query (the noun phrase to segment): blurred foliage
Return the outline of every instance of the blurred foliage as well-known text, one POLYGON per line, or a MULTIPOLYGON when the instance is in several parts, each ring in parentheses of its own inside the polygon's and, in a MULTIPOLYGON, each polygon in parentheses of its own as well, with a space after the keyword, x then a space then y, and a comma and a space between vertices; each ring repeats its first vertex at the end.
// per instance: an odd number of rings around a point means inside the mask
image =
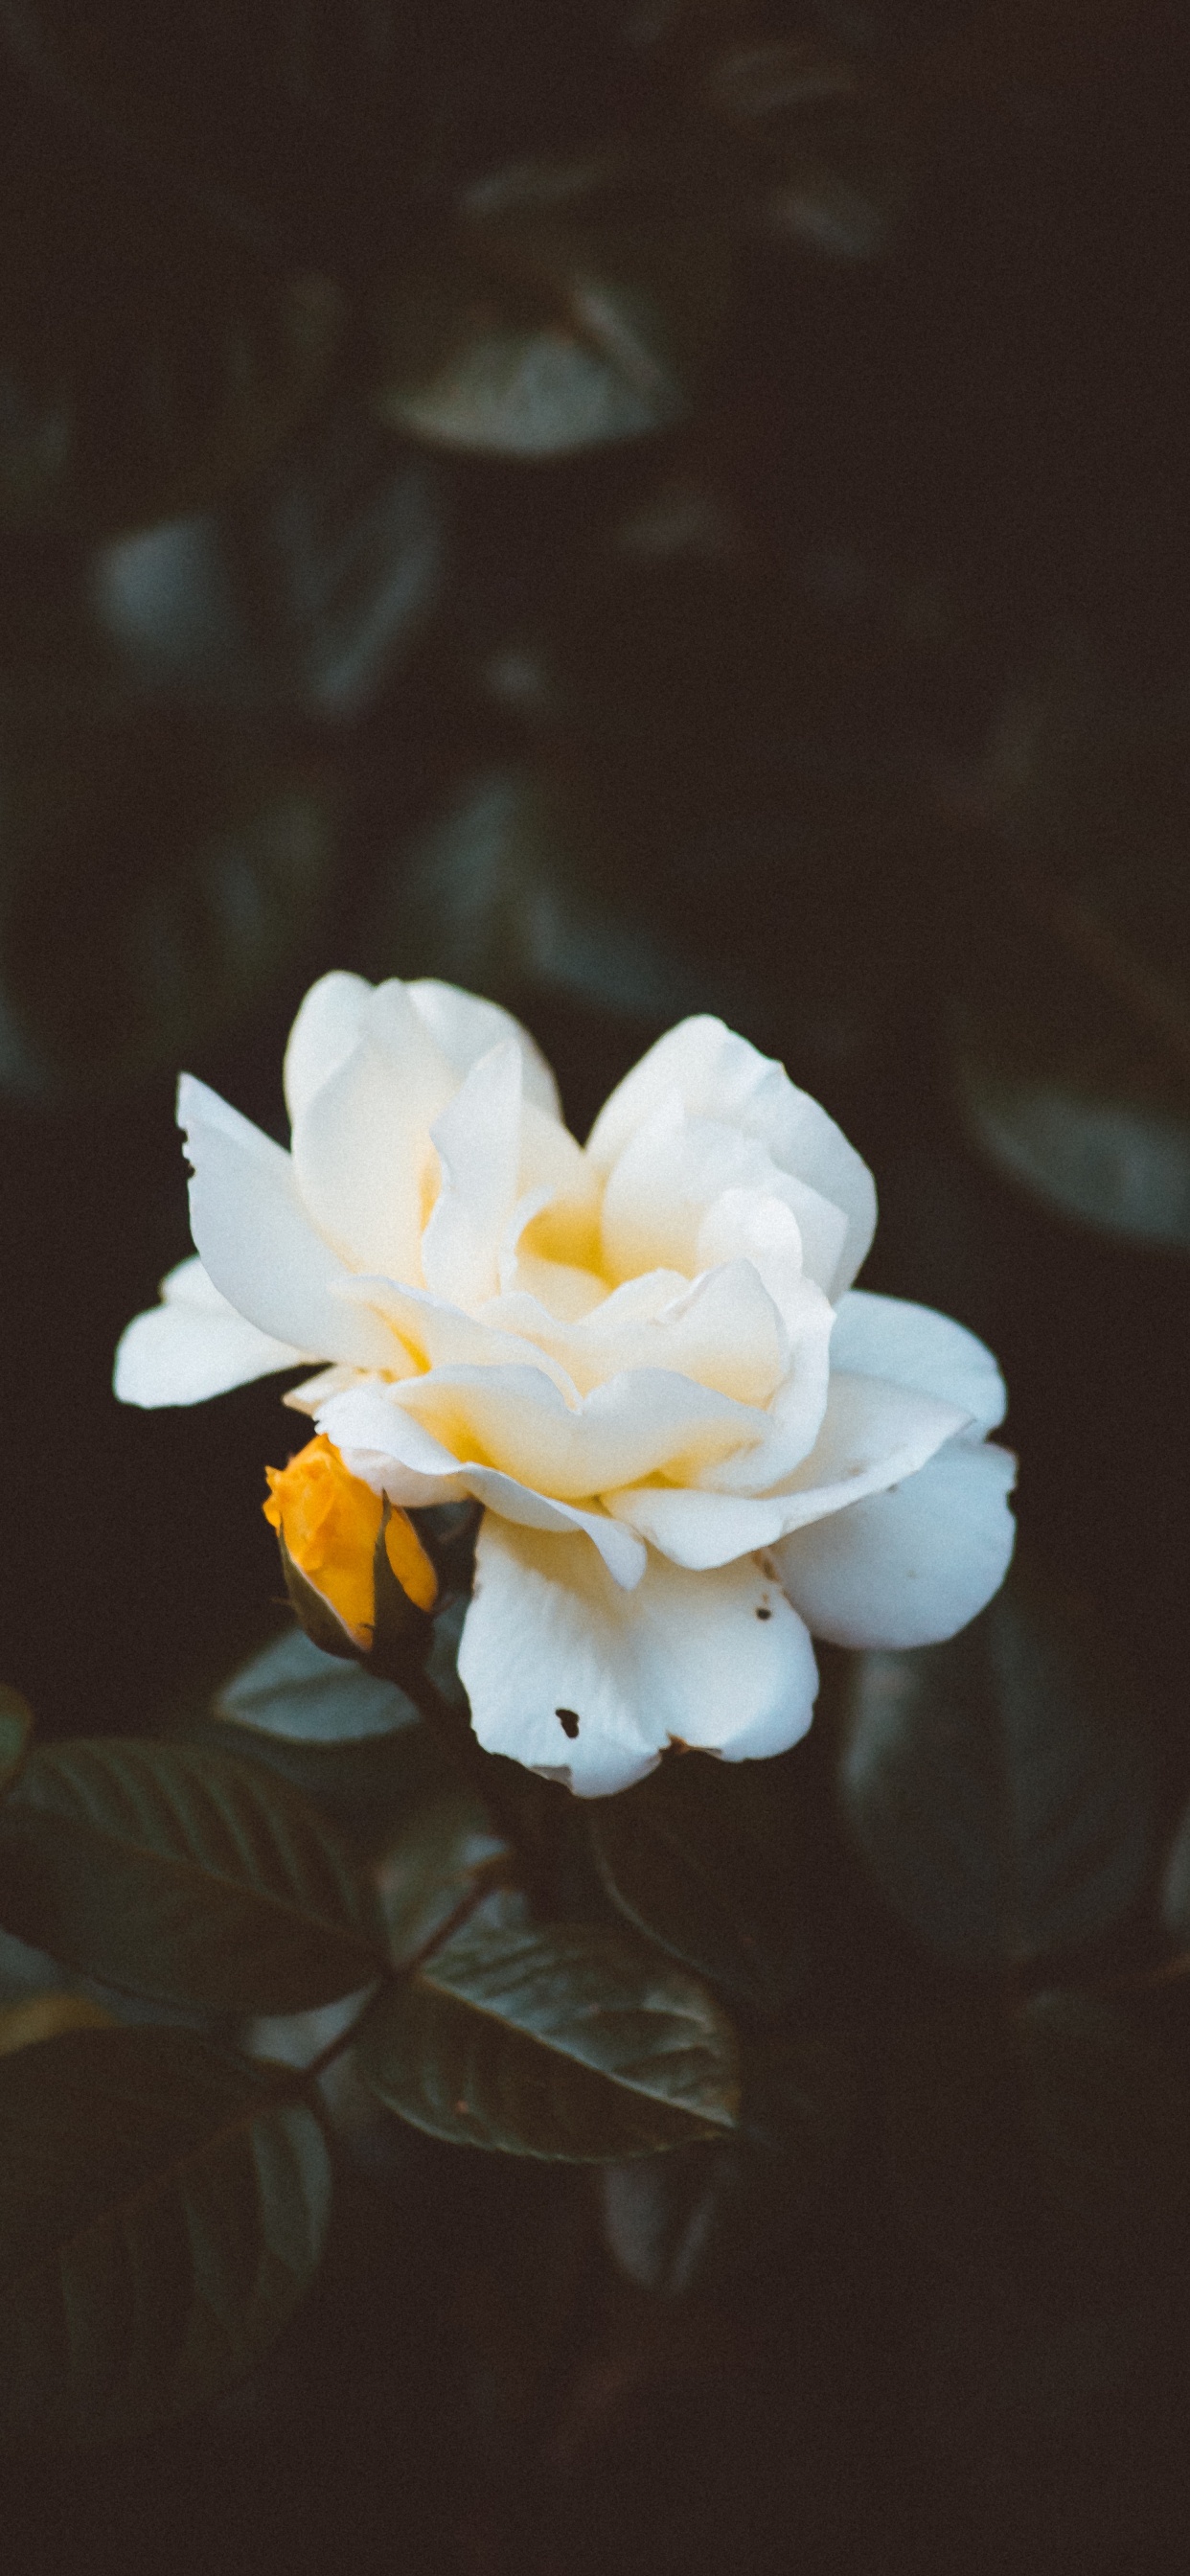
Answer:
MULTIPOLYGON (((1190 976, 1185 855, 1190 657, 1183 166, 1190 55, 1178 13, 1152 0, 648 0, 209 2, 181 19, 132 0, 2 0, 0 22, 0 1129, 10 1221, 8 1661, 44 1716, 35 1752, 15 1692, 0 1705, 0 2070, 5 2080, 0 2265, 23 2267, 10 2429, 84 2445, 48 2499, 43 2463, 10 2473, 5 2523, 17 2576, 93 2556, 198 2568, 401 2564, 477 2576, 730 2568, 1179 2567, 1186 2516, 1188 1942, 1186 1338, 1190 1325, 1190 976), (255 1506, 274 1399, 251 1389, 184 1423, 117 1416, 105 1389, 114 1335, 187 1243, 169 1085, 184 1060, 278 1127, 278 1043, 305 983, 328 966, 449 976, 522 1010, 557 1065, 579 1130, 647 1039, 686 1010, 719 1010, 824 1097, 875 1164, 884 1206, 870 1284, 953 1308, 1005 1358, 1023 1474, 1026 1580, 965 1640, 905 1658, 825 1658, 824 1709, 806 1746, 753 1774, 690 1757, 568 1827, 494 1768, 484 1808, 398 1685, 268 1630, 276 1567, 255 1506), (541 2017, 565 1953, 577 2009, 593 1959, 620 1962, 605 2057, 571 2061, 541 2017), (697 2025, 704 2113, 658 2082, 679 2001, 697 2025), (303 2073, 377 1981, 372 2035, 309 2085, 303 2073), (275 2349, 195 2433, 180 2421, 275 2349), (558 2165, 586 2121, 595 2174, 558 2165), (169 2298, 137 2307, 151 2247, 169 2298), (64 2367, 63 2284, 82 2338, 64 2367)), ((431 1670, 450 1703, 447 1619, 431 1670)))

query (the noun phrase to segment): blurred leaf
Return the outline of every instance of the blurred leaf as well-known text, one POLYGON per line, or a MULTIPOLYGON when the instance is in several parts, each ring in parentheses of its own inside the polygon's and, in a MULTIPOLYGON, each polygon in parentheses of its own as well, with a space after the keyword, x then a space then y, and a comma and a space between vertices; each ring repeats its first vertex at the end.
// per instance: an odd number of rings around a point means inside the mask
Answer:
POLYGON ((1166 1928, 1186 1948, 1190 1949, 1190 1807, 1183 1815, 1167 1859, 1161 1890, 1161 1915, 1166 1928))
POLYGON ((691 2147, 671 2156, 608 2166, 600 2180, 606 2242, 621 2271, 641 2286, 671 2297, 718 2282, 755 2263, 768 2264, 788 2233, 806 2223, 847 2153, 860 2097, 855 2065, 845 2044, 816 2039, 773 2040, 744 2048, 739 2141, 691 2147))
POLYGON ((332 878, 332 826, 327 800, 315 775, 267 760, 242 730, 185 718, 11 704, 0 708, 0 775, 5 811, 3 866, 0 870, 0 1075, 22 1090, 116 1082, 180 1060, 249 1009, 302 954, 323 914, 332 878))
POLYGON ((143 526, 207 504, 261 462, 302 416, 324 379, 338 337, 339 305, 335 289, 320 275, 277 276, 210 226, 146 204, 135 188, 105 164, 33 121, 0 186, 0 525, 49 524, 92 531, 143 526))
POLYGON ((421 1806, 384 1850, 378 1876, 380 1901, 388 1927, 391 1955, 396 1963, 413 1957, 441 1931, 470 1891, 480 1885, 491 1884, 511 1866, 511 1856, 480 1799, 458 1791, 421 1806))
POLYGON ((855 1658, 840 1786, 847 1822, 886 1899, 925 1940, 964 1967, 983 1970, 1057 1956, 1095 1938, 1121 1917, 1140 1894, 1151 1862, 1154 1814, 1151 1750, 1133 1712, 1131 1693, 1093 1628, 1017 1578, 973 1627, 948 1644, 902 1653, 868 1653, 855 1658))
POLYGON ((591 824, 571 793, 543 771, 517 767, 489 772, 469 782, 401 860, 381 901, 369 946, 372 955, 403 976, 429 973, 513 1003, 534 989, 555 990, 648 1018, 677 1015, 705 1004, 706 992, 658 938, 626 915, 622 901, 603 899, 592 883, 591 824))
POLYGON ((765 2018, 778 2015, 805 1977, 804 1941, 799 1924, 798 1854, 775 1826, 764 1780, 753 1782, 739 1769, 693 1755, 666 1761, 649 1779, 621 1796, 594 1804, 589 1821, 597 1860, 608 1892, 634 1925, 713 1982, 746 2009, 765 2018))
POLYGON ((219 1690, 212 1704, 215 1716, 270 1734, 303 1742, 342 1743, 383 1735, 420 1723, 410 1700, 392 1684, 380 1680, 359 1666, 325 1656, 298 1627, 272 1641, 219 1690))
POLYGON ((33 1721, 32 1712, 21 1694, 7 1685, 0 1685, 0 1797, 8 1790, 19 1775, 25 1761, 32 1733, 33 1721))
POLYGON ((388 674, 420 634, 439 590, 443 550, 441 495, 431 463, 402 454, 383 431, 355 413, 338 412, 309 426, 216 512, 172 520, 110 543, 97 557, 92 581, 97 615, 133 685, 151 694, 182 696, 191 704, 290 709, 338 722, 353 720, 373 701, 388 674))
POLYGON ((97 1978, 161 2000, 214 2011, 281 2013, 304 2009, 365 1986, 378 1972, 375 1917, 343 1847, 319 1814, 282 1781, 230 1756, 171 1745, 109 1739, 37 1750, 0 1820, 0 1912, 7 1928, 97 1978))
POLYGON ((1179 817, 1190 781, 1190 697, 1184 687, 1141 709, 1114 700, 1079 636, 1061 638, 1040 673, 1009 704, 974 800, 975 817, 995 827, 1001 849, 979 853, 948 889, 958 1096, 974 1139, 998 1167, 1064 1212, 1138 1241, 1190 1249, 1190 906, 1179 817))
POLYGON ((6 2056, 18 2050, 78 2030, 115 2027, 114 2016, 85 1995, 54 1991, 39 1994, 0 2007, 0 2056, 6 2056))
POLYGON ((732 2030, 706 1990, 627 1936, 573 1923, 529 1928, 510 1922, 497 1899, 412 1975, 385 1994, 369 2018, 360 2046, 361 2071, 381 2100, 412 2124, 446 2140, 550 2159, 596 2161, 645 2154, 732 2129, 737 2110, 737 2074, 732 2030))
POLYGON ((456 239, 396 276, 375 312, 377 402, 381 418, 406 432, 451 447, 528 459, 554 457, 671 428, 686 415, 696 373, 718 321, 726 284, 724 253, 711 228, 680 219, 631 220, 613 213, 601 221, 542 203, 516 209, 501 201, 489 212, 497 182, 487 182, 483 218, 461 224, 456 239))
POLYGON ((313 2277, 322 2247, 332 2190, 328 2154, 318 2122, 305 2103, 278 2098, 275 2078, 172 2030, 144 2029, 76 2033, 6 2058, 0 2066, 0 2423, 4 2439, 41 2446, 127 2439, 211 2402, 258 2361, 284 2327, 313 2277))
POLYGON ((1167 2274, 1190 2218, 1190 2074, 1180 2060, 1136 2031, 1111 2005, 1065 1989, 1033 1996, 1004 2026, 989 2026, 982 2015, 920 2029, 901 2046, 890 2081, 886 2137, 898 2207, 912 2234, 954 2263, 1011 2280, 1043 2306, 1086 2311, 1131 2303, 1167 2274))

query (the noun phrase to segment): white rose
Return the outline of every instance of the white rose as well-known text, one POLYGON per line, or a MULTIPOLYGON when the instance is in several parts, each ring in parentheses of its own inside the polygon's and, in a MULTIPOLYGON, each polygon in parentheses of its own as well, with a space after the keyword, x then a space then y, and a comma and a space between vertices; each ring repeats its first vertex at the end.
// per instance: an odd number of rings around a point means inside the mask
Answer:
POLYGON ((584 1150, 563 1126, 554 1079, 531 1039, 504 1010, 436 981, 378 986, 339 972, 316 983, 297 1014, 284 1064, 293 1149, 287 1154, 200 1083, 183 1076, 178 1110, 193 1168, 190 1207, 197 1253, 163 1282, 163 1304, 130 1324, 117 1353, 116 1393, 142 1406, 194 1402, 300 1360, 331 1364, 287 1399, 313 1415, 355 1474, 405 1508, 472 1495, 484 1508, 459 1664, 480 1742, 590 1796, 620 1790, 652 1769, 671 1740, 739 1759, 784 1751, 809 1727, 817 1679, 810 1632, 849 1645, 909 1646, 951 1636, 991 1598, 1011 1555, 1011 1456, 985 1440, 1005 1408, 997 1365, 972 1334, 928 1309, 850 1289, 875 1227, 875 1193, 869 1171, 825 1112, 749 1044, 712 1018, 688 1019, 658 1042, 610 1096, 584 1150))

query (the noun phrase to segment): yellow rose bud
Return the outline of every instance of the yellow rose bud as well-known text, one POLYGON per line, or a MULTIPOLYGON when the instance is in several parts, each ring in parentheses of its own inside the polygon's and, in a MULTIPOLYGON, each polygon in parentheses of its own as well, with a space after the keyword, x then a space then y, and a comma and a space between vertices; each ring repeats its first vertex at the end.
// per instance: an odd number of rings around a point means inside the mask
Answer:
POLYGON ((317 1435, 283 1470, 265 1469, 270 1491, 263 1508, 267 1520, 280 1533, 292 1564, 332 1610, 357 1647, 366 1654, 371 1648, 375 1625, 375 1547, 383 1525, 387 1561, 404 1591, 423 1611, 432 1608, 438 1587, 434 1569, 407 1515, 392 1510, 385 1521, 385 1504, 365 1483, 349 1474, 337 1449, 325 1435, 317 1435))

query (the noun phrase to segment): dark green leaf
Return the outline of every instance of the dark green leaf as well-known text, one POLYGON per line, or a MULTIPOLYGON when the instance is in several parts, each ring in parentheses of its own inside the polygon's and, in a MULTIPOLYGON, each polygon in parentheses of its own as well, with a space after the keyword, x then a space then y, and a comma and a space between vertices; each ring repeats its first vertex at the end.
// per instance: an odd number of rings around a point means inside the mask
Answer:
POLYGON ((385 431, 354 411, 322 416, 213 512, 177 518, 108 543, 95 560, 93 595, 98 617, 132 685, 150 694, 184 696, 189 704, 295 711, 334 721, 357 718, 419 634, 434 601, 443 550, 437 472, 429 460, 398 451, 385 431))
POLYGON ((1036 1194, 1073 1216, 1138 1241, 1190 1250, 1190 979, 1186 967, 1190 914, 1180 821, 1190 736, 1184 690, 1150 708, 1115 704, 1078 636, 1062 640, 1043 671, 1011 701, 981 792, 1002 846, 956 875, 949 888, 957 1086, 968 1125, 989 1158, 1036 1194))
POLYGON ((1190 1807, 1183 1816, 1168 1856, 1161 1888, 1161 1914, 1166 1927, 1183 1946, 1190 1949, 1190 1807))
POLYGON ((884 1896, 926 1941, 966 1967, 985 1969, 1062 1954, 1101 1934, 1127 1911, 1144 1886, 1153 1844, 1153 1784, 1148 1744, 1101 1639, 1081 1620, 1015 1578, 984 1617, 951 1643, 903 1654, 869 1653, 855 1660, 841 1784, 846 1818, 884 1896))
POLYGON ((0 2006, 0 2057, 76 2030, 115 2027, 115 2017, 102 2006, 85 1995, 52 1989, 0 2006))
POLYGON ((383 1853, 379 1874, 380 1899, 389 1930, 392 1957, 399 1962, 413 1957, 438 1933, 476 1885, 490 1884, 510 1867, 510 1855, 480 1800, 460 1791, 420 1806, 383 1853))
POLYGON ((338 333, 338 297, 319 275, 280 279, 208 224, 155 207, 150 220, 140 194, 103 163, 32 126, 25 152, 9 160, 0 200, 0 379, 6 394, 0 442, 0 524, 42 523, 93 530, 146 526, 210 502, 267 456, 304 412, 324 377, 338 333))
POLYGON ((213 2011, 282 2013, 310 2008, 365 1985, 377 1974, 378 1925, 348 1856, 323 1818, 287 1785, 247 1762, 179 1745, 109 1739, 36 1751, 0 1820, 0 1911, 7 1928, 66 1962, 114 1985, 164 2001, 213 2011))
POLYGON ((33 1720, 28 1704, 20 1693, 8 1686, 0 1686, 0 1797, 4 1794, 17 1778, 26 1758, 32 1732, 33 1720))
POLYGON ((749 1779, 746 1770, 690 1755, 669 1762, 634 1790, 593 1806, 590 1829, 606 1888, 629 1920, 752 2012, 765 2016, 778 2015, 805 1973, 799 1929, 799 1857, 780 1830, 763 1779, 749 1779))
POLYGON ((673 427, 688 410, 693 367, 715 324, 724 283, 721 253, 708 229, 674 222, 633 227, 621 220, 599 225, 502 212, 498 220, 476 221, 460 233, 458 249, 444 249, 397 277, 376 315, 378 411, 393 426, 444 445, 530 459, 548 458, 673 427))
POLYGON ((322 2247, 332 2189, 327 2149, 315 2114, 301 2101, 278 2099, 275 2078, 176 2031, 144 2029, 71 2034, 0 2062, 0 2426, 8 2441, 57 2445, 127 2439, 215 2399, 259 2360, 288 2321, 312 2278, 322 2247))
POLYGON ((731 2130, 737 2111, 737 2069, 732 2029, 703 1987, 628 1937, 581 1925, 523 1926, 497 1898, 376 2007, 360 2045, 361 2071, 381 2100, 410 2122, 444 2139, 543 2158, 597 2162, 656 2151, 731 2130))
POLYGON ((770 2041, 744 2049, 739 2141, 694 2146, 672 2156, 609 2166, 603 2178, 603 2215, 608 2246, 623 2272, 643 2286, 673 2296, 760 2262, 770 2262, 776 2245, 810 2218, 847 2151, 858 2106, 857 2070, 847 2049, 835 2041, 801 2039, 770 2041))
POLYGON ((1064 1989, 1035 1996, 1006 2024, 992 2024, 976 2011, 959 2023, 925 2026, 897 2052, 888 2099, 886 2137, 898 2207, 911 2234, 966 2268, 1006 2278, 1042 2304, 1083 2310, 1129 2303, 1166 2272, 1190 2217, 1190 2076, 1176 2055, 1141 2035, 1112 2005, 1064 1989))
POLYGON ((401 1690, 367 1672, 358 1665, 324 1655, 300 1628, 292 1628, 270 1643, 221 1688, 212 1704, 214 1714, 244 1727, 305 1743, 341 1744, 385 1735, 420 1723, 415 1708, 401 1690))
POLYGON ((241 728, 182 716, 33 701, 0 709, 0 780, 7 817, 4 875, 0 885, 0 985, 4 995, 4 1074, 28 1087, 123 1081, 163 1063, 170 1068, 260 1000, 301 954, 323 913, 332 874, 332 819, 326 796, 312 772, 268 761, 241 728))

